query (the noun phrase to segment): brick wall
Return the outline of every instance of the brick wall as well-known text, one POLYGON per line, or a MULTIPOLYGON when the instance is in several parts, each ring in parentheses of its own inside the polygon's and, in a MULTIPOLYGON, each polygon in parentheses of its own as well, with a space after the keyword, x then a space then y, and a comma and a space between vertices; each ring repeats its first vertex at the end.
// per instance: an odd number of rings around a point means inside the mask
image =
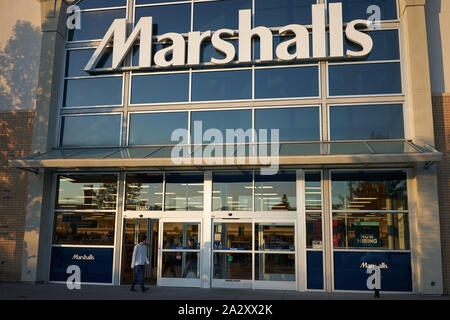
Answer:
POLYGON ((444 160, 437 165, 438 177, 439 199, 440 214, 441 236, 442 249, 443 267, 444 293, 448 295, 450 294, 450 94, 446 94, 442 96, 433 96, 433 103, 434 123, 436 142, 436 148, 440 151, 444 153, 444 160))
POLYGON ((21 170, 8 167, 8 160, 16 159, 30 154, 32 149, 32 142, 34 118, 34 111, 5 111, 0 113, 0 281, 20 281, 22 261, 26 203, 30 173, 21 170))

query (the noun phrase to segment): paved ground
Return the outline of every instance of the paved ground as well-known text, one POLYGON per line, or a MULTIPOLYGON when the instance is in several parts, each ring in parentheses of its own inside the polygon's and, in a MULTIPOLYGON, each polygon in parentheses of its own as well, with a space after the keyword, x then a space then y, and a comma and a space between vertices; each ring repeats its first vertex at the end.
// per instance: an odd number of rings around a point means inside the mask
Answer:
MULTIPOLYGON (((139 292, 131 292, 129 286, 112 286, 90 285, 82 285, 80 290, 69 290, 65 284, 35 284, 13 283, 0 283, 0 300, 180 300, 193 301, 218 300, 225 301, 248 300, 260 301, 263 300, 378 300, 370 293, 334 293, 330 294, 314 292, 304 293, 294 291, 231 289, 208 289, 192 288, 162 287, 150 286, 148 291, 144 293, 139 292)), ((450 296, 421 296, 409 294, 393 294, 381 293, 380 300, 450 300, 450 296)))

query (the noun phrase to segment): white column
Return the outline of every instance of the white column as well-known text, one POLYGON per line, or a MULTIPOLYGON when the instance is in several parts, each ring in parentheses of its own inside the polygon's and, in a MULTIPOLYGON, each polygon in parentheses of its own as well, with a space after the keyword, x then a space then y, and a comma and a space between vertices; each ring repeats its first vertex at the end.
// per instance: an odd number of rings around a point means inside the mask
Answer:
POLYGON ((200 257, 201 265, 200 271, 201 283, 201 288, 210 288, 211 284, 211 240, 212 242, 211 229, 212 225, 211 220, 212 196, 212 171, 204 172, 204 191, 203 195, 204 199, 204 209, 203 213, 201 230, 202 234, 202 241, 200 257))
POLYGON ((296 236, 297 267, 297 291, 306 291, 307 287, 307 270, 306 247, 306 225, 305 216, 304 177, 304 170, 297 170, 296 190, 297 208, 296 236))

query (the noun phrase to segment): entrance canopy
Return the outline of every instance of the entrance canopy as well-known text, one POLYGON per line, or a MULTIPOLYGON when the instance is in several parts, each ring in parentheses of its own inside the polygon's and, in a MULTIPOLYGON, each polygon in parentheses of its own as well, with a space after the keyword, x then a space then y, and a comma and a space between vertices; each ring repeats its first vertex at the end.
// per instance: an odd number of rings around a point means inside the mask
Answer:
POLYGON ((40 168, 116 168, 125 169, 149 167, 168 168, 176 168, 223 166, 232 167, 282 165, 325 165, 348 164, 386 164, 441 161, 443 155, 430 145, 419 146, 407 140, 395 141, 358 141, 302 143, 255 144, 213 145, 190 145, 138 147, 69 148, 56 149, 45 153, 37 153, 20 159, 9 161, 12 167, 34 170, 40 168))

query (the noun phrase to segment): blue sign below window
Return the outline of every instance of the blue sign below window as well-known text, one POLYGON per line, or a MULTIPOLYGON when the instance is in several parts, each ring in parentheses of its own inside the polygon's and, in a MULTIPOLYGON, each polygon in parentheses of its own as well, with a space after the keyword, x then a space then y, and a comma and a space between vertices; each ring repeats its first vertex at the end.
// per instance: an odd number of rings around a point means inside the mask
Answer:
POLYGON ((51 281, 66 281, 70 274, 65 273, 70 265, 77 265, 81 271, 81 283, 112 283, 113 257, 114 248, 63 247, 52 247, 52 254, 50 278, 51 281))
POLYGON ((323 289, 324 284, 323 283, 323 262, 322 251, 307 251, 307 289, 323 289))
POLYGON ((366 282, 370 275, 367 272, 367 267, 374 265, 380 266, 381 272, 381 291, 388 291, 411 292, 412 288, 411 256, 409 252, 334 252, 334 281, 336 290, 368 290, 366 282))

